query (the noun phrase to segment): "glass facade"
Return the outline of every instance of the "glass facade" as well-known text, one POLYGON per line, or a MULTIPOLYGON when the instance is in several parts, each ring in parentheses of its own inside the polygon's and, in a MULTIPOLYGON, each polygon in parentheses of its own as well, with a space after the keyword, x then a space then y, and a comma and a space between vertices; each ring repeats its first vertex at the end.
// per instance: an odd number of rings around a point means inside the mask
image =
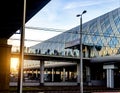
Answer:
MULTIPOLYGON (((120 48, 120 8, 118 8, 114 10, 96 18, 87 22, 83 24, 82 35, 83 33, 82 42, 83 46, 87 47, 87 50, 91 49, 90 50, 89 57, 102 56, 111 55, 115 55, 120 53, 119 50, 120 50, 119 46, 120 48)), ((36 49, 40 50, 42 54, 46 54, 44 53, 48 51, 49 48, 49 53, 52 54, 54 54, 55 50, 61 55, 72 55, 74 54, 72 49, 70 49, 66 48, 66 44, 67 42, 71 42, 77 40, 79 41, 80 32, 79 31, 79 26, 76 27, 71 29, 50 39, 47 40, 32 47, 30 48, 35 49, 36 49)), ((78 51, 74 49, 74 50, 78 56, 79 55, 78 51)))

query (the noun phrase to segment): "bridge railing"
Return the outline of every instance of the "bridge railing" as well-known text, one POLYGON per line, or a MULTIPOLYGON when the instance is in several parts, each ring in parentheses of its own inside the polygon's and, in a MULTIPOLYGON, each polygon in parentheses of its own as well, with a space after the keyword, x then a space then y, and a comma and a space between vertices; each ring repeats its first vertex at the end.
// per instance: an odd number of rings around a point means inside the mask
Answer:
MULTIPOLYGON (((41 50, 43 49, 38 49, 27 47, 24 48, 24 53, 31 54, 35 54, 50 55, 60 56, 75 57, 79 57, 79 50, 77 49, 63 49, 61 52, 59 49, 59 51, 56 49, 47 49, 41 50)), ((116 55, 120 54, 120 48, 116 48, 106 47, 102 47, 101 50, 97 50, 99 49, 97 48, 93 46, 89 48, 89 50, 85 48, 83 48, 83 57, 86 58, 100 57, 109 56, 116 55)), ((10 52, 15 53, 19 53, 20 51, 19 46, 12 46, 12 51, 10 52)))
MULTIPOLYGON (((24 53, 31 54, 36 54, 49 55, 61 56, 74 57, 79 57, 79 50, 74 50, 74 51, 70 49, 66 49, 65 51, 51 50, 49 49, 45 50, 35 49, 27 47, 24 48, 24 53)), ((13 46, 12 49, 11 53, 19 53, 20 51, 19 46, 17 47, 18 46, 13 46)))

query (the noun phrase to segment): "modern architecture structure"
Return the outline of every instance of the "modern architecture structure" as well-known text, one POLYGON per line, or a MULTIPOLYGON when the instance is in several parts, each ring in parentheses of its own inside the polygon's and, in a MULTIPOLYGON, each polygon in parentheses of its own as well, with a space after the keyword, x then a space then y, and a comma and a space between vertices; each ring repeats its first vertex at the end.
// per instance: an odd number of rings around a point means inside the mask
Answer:
MULTIPOLYGON (((93 85, 106 86, 109 88, 120 87, 120 57, 120 8, 118 8, 98 17, 87 22, 83 24, 82 35, 82 42, 83 50, 82 48, 83 58, 85 59, 90 58, 90 60, 89 61, 85 60, 83 62, 83 77, 84 85, 93 85)), ((29 51, 32 53, 40 54, 53 55, 60 56, 75 57, 79 57, 80 42, 79 41, 80 37, 79 36, 80 32, 79 30, 79 26, 78 26, 71 29, 56 36, 36 45, 31 47, 29 51)), ((74 62, 76 63, 72 65, 72 64, 65 66, 65 62, 60 65, 55 65, 55 63, 56 62, 51 62, 47 61, 48 64, 54 63, 46 68, 49 68, 45 70, 46 72, 57 73, 62 76, 59 76, 61 81, 75 81, 80 84, 79 77, 80 79, 79 67, 80 69, 79 62, 74 62), (65 74, 66 77, 64 77, 65 74)), ((51 81, 54 81, 55 77, 51 76, 51 81)), ((56 61, 57 64, 59 62, 57 61, 56 61)), ((73 60, 72 63, 74 63, 73 60)))

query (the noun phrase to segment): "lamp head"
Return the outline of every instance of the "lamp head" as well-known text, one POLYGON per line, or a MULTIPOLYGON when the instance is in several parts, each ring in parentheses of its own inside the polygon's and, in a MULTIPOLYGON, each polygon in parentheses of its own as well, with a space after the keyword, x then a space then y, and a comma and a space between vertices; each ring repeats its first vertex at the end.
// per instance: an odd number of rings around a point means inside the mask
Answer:
POLYGON ((85 9, 82 13, 83 14, 87 12, 85 9))
POLYGON ((77 15, 75 16, 77 17, 82 16, 79 14, 77 15))
POLYGON ((81 15, 83 14, 86 13, 88 11, 85 10, 82 12, 82 14, 78 14, 78 15, 75 16, 78 17, 83 16, 81 15))

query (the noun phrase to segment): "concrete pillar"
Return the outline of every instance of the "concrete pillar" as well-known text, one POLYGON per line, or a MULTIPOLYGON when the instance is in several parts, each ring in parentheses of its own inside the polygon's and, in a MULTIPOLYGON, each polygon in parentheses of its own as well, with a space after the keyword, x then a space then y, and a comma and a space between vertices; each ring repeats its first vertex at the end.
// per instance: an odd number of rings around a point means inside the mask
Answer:
POLYGON ((77 80, 78 86, 80 83, 80 64, 81 63, 77 62, 77 80))
POLYGON ((63 68, 63 82, 65 82, 66 75, 65 68, 63 68))
POLYGON ((44 60, 40 60, 40 85, 44 85, 44 60))
POLYGON ((34 70, 31 71, 32 77, 34 76, 34 70))
POLYGON ((91 86, 91 78, 90 71, 90 67, 86 66, 86 80, 89 86, 90 84, 91 86))
POLYGON ((52 82, 54 82, 54 68, 52 68, 52 82))
POLYGON ((67 80, 69 81, 70 76, 69 72, 70 73, 69 69, 67 72, 67 80))
POLYGON ((60 78, 62 81, 62 71, 60 69, 60 78))
POLYGON ((85 46, 85 57, 87 58, 89 53, 88 52, 87 46, 85 46))
POLYGON ((103 69, 104 69, 108 70, 106 71, 107 79, 107 87, 110 88, 114 88, 114 69, 118 68, 114 66, 116 65, 112 64, 110 65, 103 65, 103 69))
POLYGON ((36 78, 38 78, 38 70, 36 68, 36 78))
POLYGON ((9 45, 7 45, 7 40, 5 39, 0 39, 0 93, 9 93, 9 87, 10 73, 10 64, 11 50, 11 46, 9 45))
POLYGON ((107 87, 110 88, 114 88, 114 73, 113 69, 107 69, 107 87))

